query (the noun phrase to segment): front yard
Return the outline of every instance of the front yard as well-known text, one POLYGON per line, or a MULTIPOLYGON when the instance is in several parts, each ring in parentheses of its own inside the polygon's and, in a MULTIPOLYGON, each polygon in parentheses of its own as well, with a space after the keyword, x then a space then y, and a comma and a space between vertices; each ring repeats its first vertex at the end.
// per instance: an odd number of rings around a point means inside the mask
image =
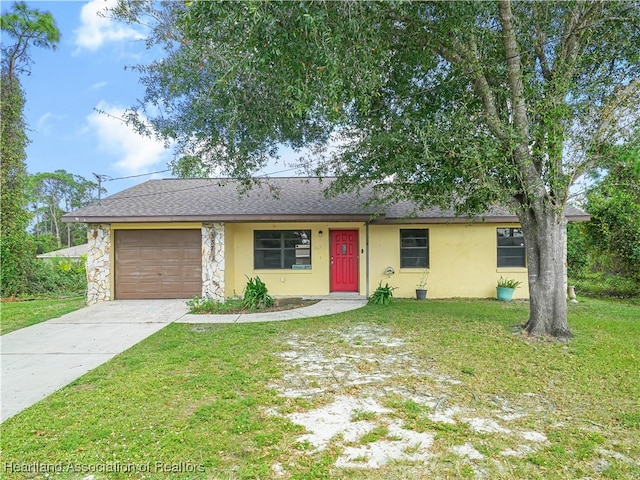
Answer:
POLYGON ((1 335, 51 319, 56 318, 76 310, 85 306, 85 299, 83 296, 63 299, 42 299, 26 301, 4 302, 0 305, 1 310, 0 335, 1 335))
POLYGON ((640 304, 586 299, 570 307, 570 324, 577 338, 567 344, 526 341, 513 328, 527 319, 527 303, 459 300, 417 302, 404 299, 389 306, 373 306, 329 317, 270 323, 233 325, 173 324, 2 425, 2 478, 167 478, 182 474, 182 478, 386 479, 415 478, 640 478, 640 304))

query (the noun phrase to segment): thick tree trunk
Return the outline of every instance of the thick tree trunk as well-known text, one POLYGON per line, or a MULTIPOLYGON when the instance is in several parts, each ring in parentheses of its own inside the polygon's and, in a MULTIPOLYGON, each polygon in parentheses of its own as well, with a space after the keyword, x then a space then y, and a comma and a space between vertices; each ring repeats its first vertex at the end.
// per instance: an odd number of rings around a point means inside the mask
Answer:
POLYGON ((566 222, 563 212, 559 213, 547 210, 545 206, 540 205, 520 211, 520 218, 524 236, 527 255, 530 304, 530 317, 524 329, 531 335, 551 336, 565 340, 572 336, 567 319, 566 280, 566 222))

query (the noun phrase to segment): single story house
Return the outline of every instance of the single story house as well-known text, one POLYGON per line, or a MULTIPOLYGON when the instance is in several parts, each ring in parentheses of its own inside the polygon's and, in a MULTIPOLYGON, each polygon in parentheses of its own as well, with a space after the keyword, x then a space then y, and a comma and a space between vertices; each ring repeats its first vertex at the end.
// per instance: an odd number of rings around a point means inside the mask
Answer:
POLYGON ((36 257, 42 259, 65 259, 75 261, 79 261, 87 254, 88 244, 82 244, 57 250, 37 255, 36 257))
MULTIPOLYGON (((494 297, 498 277, 503 276, 523 281, 514 298, 526 298, 528 293, 526 258, 522 233, 517 217, 505 209, 496 208, 476 218, 456 217, 452 212, 435 209, 415 212, 412 203, 404 202, 384 207, 367 204, 367 192, 342 194, 328 199, 323 192, 332 179, 302 178, 272 178, 242 193, 237 181, 225 179, 171 179, 151 180, 113 195, 96 204, 65 215, 63 221, 88 223, 87 275, 88 279, 88 303, 120 299, 173 298, 206 297, 221 300, 242 293, 248 277, 260 276, 274 296, 325 296, 339 291, 368 297, 380 282, 396 287, 395 297, 413 297, 417 286, 428 271, 428 297, 433 298, 462 297, 494 297)), ((569 221, 589 220, 588 214, 569 206, 566 213, 569 221)))

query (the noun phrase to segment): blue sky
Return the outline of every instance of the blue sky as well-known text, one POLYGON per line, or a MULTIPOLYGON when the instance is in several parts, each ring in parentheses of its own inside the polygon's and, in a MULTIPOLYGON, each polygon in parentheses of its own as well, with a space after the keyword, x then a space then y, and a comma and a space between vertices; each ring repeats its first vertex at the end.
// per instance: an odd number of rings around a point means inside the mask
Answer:
MULTIPOLYGON (((26 97, 25 113, 31 142, 27 149, 27 167, 30 174, 61 169, 94 180, 93 173, 118 178, 166 169, 172 154, 158 142, 138 135, 120 121, 95 110, 103 110, 116 117, 145 93, 135 72, 124 67, 151 60, 152 53, 144 46, 144 32, 99 16, 98 12, 114 2, 110 0, 93 0, 89 2, 73 1, 51 1, 27 2, 28 7, 52 13, 61 32, 61 40, 56 51, 31 48, 32 65, 30 75, 21 78, 26 97)), ((109 195, 151 177, 138 177, 129 180, 105 182, 109 195)), ((2 12, 10 8, 11 3, 3 1, 2 12)), ((166 173, 155 177, 170 175, 166 173)))
MULTIPOLYGON (((161 143, 149 138, 137 135, 133 130, 117 119, 126 108, 133 106, 145 94, 137 73, 124 67, 152 61, 154 52, 147 50, 144 42, 145 34, 144 30, 113 21, 97 14, 108 6, 115 4, 117 0, 59 1, 27 1, 28 7, 52 13, 61 32, 61 40, 56 51, 31 48, 33 62, 30 75, 21 78, 26 97, 25 113, 31 142, 27 149, 27 168, 30 173, 53 171, 59 168, 95 181, 93 173, 118 178, 165 170, 173 152, 164 149, 161 143), (110 115, 100 114, 97 110, 105 111, 110 115)), ((109 195, 151 178, 170 177, 170 173, 151 175, 103 183, 109 195)), ((2 1, 2 11, 9 9, 13 3, 2 1)), ((286 168, 281 164, 266 171, 268 173, 286 168)))

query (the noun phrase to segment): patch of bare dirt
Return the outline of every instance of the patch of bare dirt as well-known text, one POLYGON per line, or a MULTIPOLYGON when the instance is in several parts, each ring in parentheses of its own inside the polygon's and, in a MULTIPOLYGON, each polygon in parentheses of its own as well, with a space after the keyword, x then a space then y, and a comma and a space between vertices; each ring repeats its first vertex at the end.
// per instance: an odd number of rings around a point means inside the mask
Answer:
MULTIPOLYGON (((455 455, 461 463, 468 464, 480 479, 488 476, 482 463, 489 460, 468 441, 460 440, 454 445, 438 443, 434 434, 439 429, 411 428, 403 419, 402 402, 412 401, 428 412, 426 420, 436 425, 459 427, 474 434, 496 436, 505 447, 490 460, 493 466, 502 459, 506 463, 509 457, 523 457, 547 444, 546 435, 527 426, 527 420, 549 408, 544 399, 532 393, 524 395, 515 402, 493 395, 479 395, 468 391, 462 381, 435 371, 426 360, 418 359, 405 339, 393 337, 385 326, 369 324, 354 324, 339 330, 323 332, 312 338, 292 335, 285 339, 287 348, 279 354, 289 367, 287 373, 273 385, 284 398, 307 399, 315 408, 285 414, 292 422, 304 427, 306 432, 297 439, 316 452, 334 446, 342 452, 334 464, 339 468, 378 469, 390 463, 419 464, 423 471, 443 456, 455 455)), ((283 467, 277 464, 273 471, 280 471, 283 467)))

